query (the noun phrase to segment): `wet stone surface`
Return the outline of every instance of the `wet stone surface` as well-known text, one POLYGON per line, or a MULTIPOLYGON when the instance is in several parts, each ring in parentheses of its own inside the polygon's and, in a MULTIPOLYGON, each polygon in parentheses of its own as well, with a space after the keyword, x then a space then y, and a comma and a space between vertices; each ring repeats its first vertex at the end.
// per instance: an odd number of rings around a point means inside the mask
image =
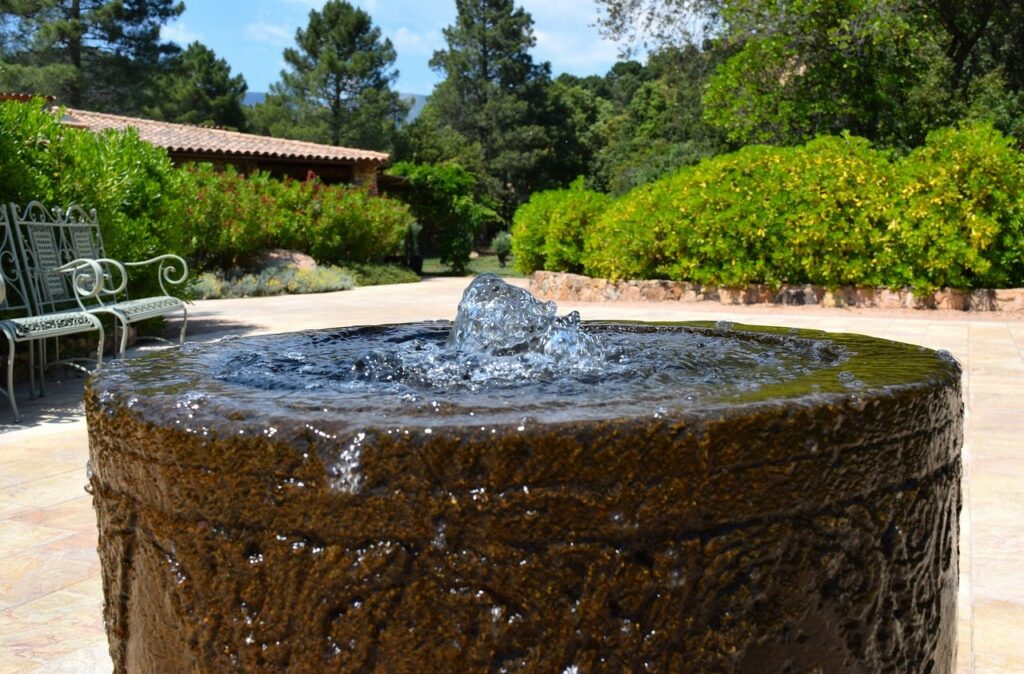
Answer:
MULTIPOLYGON (((949 672, 954 648, 962 410, 957 363, 935 352, 864 337, 725 325, 582 324, 543 305, 528 305, 518 334, 490 330, 492 312, 456 322, 352 329, 244 339, 164 353, 107 369, 91 381, 87 393, 93 490, 99 524, 108 632, 117 672, 806 672, 949 672)), ((502 301, 503 288, 484 284, 478 302, 502 301)))

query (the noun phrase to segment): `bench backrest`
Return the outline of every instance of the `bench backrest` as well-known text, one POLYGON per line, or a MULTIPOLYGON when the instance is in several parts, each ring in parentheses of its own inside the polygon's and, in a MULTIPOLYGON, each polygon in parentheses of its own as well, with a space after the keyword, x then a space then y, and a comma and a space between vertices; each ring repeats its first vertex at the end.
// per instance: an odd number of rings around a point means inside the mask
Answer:
POLYGON ((94 210, 88 213, 78 206, 73 206, 66 211, 47 208, 36 200, 22 208, 10 203, 13 228, 19 245, 23 273, 31 300, 41 313, 50 313, 79 307, 74 288, 72 275, 57 271, 62 265, 80 258, 94 259, 104 257, 97 216, 94 210))
POLYGON ((32 314, 32 310, 16 242, 14 229, 10 221, 7 207, 0 203, 0 276, 3 282, 3 289, 0 294, 0 317, 24 317, 32 314))

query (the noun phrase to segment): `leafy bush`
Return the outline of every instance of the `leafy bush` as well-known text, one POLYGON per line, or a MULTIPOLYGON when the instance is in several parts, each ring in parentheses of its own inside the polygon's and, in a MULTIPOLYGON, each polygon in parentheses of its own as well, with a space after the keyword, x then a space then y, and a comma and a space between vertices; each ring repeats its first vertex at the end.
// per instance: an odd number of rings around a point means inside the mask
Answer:
POLYGON ((438 254, 442 262, 458 273, 464 272, 468 264, 476 236, 486 224, 499 219, 491 204, 479 202, 476 198, 477 178, 459 164, 447 163, 434 165, 399 162, 389 170, 389 174, 406 178, 407 184, 399 195, 410 207, 417 220, 424 227, 419 238, 425 250, 438 254))
POLYGON ((500 266, 504 268, 508 256, 511 252, 512 248, 512 238, 510 233, 506 231, 500 231, 491 239, 490 247, 499 261, 500 266))
POLYGON ((183 226, 195 248, 197 264, 202 268, 225 268, 242 263, 261 250, 277 247, 305 251, 323 264, 378 261, 398 252, 411 219, 406 206, 392 199, 373 196, 361 188, 323 184, 315 176, 303 181, 274 179, 262 171, 244 177, 230 167, 219 173, 209 164, 188 166, 184 170, 186 199, 183 226))
MULTIPOLYGON (((95 133, 63 126, 56 115, 45 108, 42 99, 27 103, 12 101, 0 102, 0 190, 4 200, 24 205, 31 200, 37 200, 48 206, 63 206, 78 203, 97 210, 108 255, 121 260, 139 260, 171 251, 188 258, 193 250, 175 225, 180 203, 180 188, 178 176, 165 151, 140 140, 135 131, 95 133)), ((131 276, 133 294, 153 293, 158 288, 156 276, 136 273, 131 276)))
POLYGON ((586 233, 611 203, 611 197, 585 188, 584 180, 581 176, 567 189, 541 192, 533 194, 529 201, 518 209, 514 217, 512 248, 518 270, 527 274, 538 269, 579 273, 583 271, 584 242, 586 233))
POLYGON ((321 263, 355 262, 360 263, 377 262, 400 252, 412 217, 404 204, 388 198, 373 196, 363 189, 337 186, 327 186, 317 183, 313 191, 313 217, 307 229, 299 235, 299 249, 306 251, 321 263))
POLYGON ((610 207, 586 233, 583 263, 587 274, 611 278, 664 278, 727 286, 751 284, 813 283, 831 287, 846 285, 910 286, 922 291, 944 286, 1024 285, 1022 250, 1024 231, 1024 159, 1001 134, 984 124, 933 133, 924 146, 901 160, 871 148, 865 140, 849 136, 821 137, 799 147, 749 146, 731 154, 720 155, 634 191, 610 207))
POLYGON ((193 295, 199 299, 212 299, 328 292, 351 289, 355 284, 352 274, 347 270, 332 266, 317 267, 310 269, 300 269, 293 267, 270 267, 257 274, 237 274, 218 272, 203 272, 193 286, 193 295))
POLYGON ((420 280, 419 276, 409 268, 391 264, 346 264, 345 269, 351 273, 355 279, 357 286, 365 286, 410 283, 415 283, 420 280))
POLYGON ((925 144, 899 163, 899 181, 893 194, 892 209, 885 233, 884 246, 879 253, 880 263, 890 274, 889 284, 923 288, 942 287, 1000 287, 1024 285, 1024 155, 1013 147, 1014 142, 985 123, 961 129, 941 129, 930 134, 925 144))

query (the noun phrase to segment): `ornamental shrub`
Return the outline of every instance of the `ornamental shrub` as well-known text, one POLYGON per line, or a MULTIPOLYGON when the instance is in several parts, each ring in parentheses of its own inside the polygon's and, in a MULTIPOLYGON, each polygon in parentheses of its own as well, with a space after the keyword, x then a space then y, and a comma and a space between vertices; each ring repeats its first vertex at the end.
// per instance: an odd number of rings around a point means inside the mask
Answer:
POLYGON ((228 268, 242 264, 260 251, 271 248, 295 249, 310 254, 321 264, 379 261, 396 253, 411 217, 406 206, 392 199, 373 196, 361 188, 339 185, 326 185, 313 175, 304 181, 278 180, 263 171, 242 176, 230 166, 219 172, 208 164, 186 166, 183 171, 185 185, 182 227, 188 232, 200 269, 228 268))
POLYGON ((664 278, 725 286, 753 284, 813 283, 831 287, 850 285, 910 286, 922 292, 941 286, 968 288, 1024 284, 1024 158, 1008 139, 987 124, 933 132, 924 146, 901 159, 871 148, 867 141, 847 135, 821 137, 797 147, 748 146, 734 153, 714 157, 629 193, 610 207, 586 233, 583 263, 586 274, 611 278, 664 278))
POLYGON ((959 129, 946 128, 931 132, 924 145, 899 162, 898 179, 885 229, 884 245, 879 254, 879 263, 889 274, 887 285, 910 286, 923 290, 946 286, 959 288, 1024 286, 1024 154, 1014 148, 1014 141, 985 123, 959 129))
MULTIPOLYGON (((61 207, 76 203, 97 211, 108 255, 116 259, 141 260, 169 251, 190 258, 191 248, 176 225, 180 204, 180 188, 178 176, 165 151, 140 140, 135 131, 94 133, 61 125, 59 118, 40 99, 30 102, 0 101, 0 191, 4 202, 14 202, 22 206, 35 199, 49 207, 61 207)), ((135 296, 158 292, 156 274, 132 273, 130 292, 135 296)))
POLYGON ((584 269, 583 260, 585 234, 612 202, 610 196, 584 188, 584 180, 581 176, 575 180, 568 189, 546 191, 533 194, 528 202, 518 209, 513 219, 512 248, 516 267, 520 272, 528 274, 538 269, 582 273, 584 269))
POLYGON ((410 207, 422 229, 419 235, 422 255, 437 254, 441 262, 457 273, 466 271, 476 237, 487 224, 497 222, 499 218, 492 204, 476 198, 478 180, 470 171, 455 163, 423 164, 400 162, 391 167, 388 174, 405 178, 405 185, 398 194, 410 207))

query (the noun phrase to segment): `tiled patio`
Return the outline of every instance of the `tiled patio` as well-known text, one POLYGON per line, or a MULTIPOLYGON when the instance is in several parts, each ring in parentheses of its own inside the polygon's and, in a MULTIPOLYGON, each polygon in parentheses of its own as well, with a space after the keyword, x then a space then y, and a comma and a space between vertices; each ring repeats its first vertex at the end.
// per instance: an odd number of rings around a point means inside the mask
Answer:
MULTIPOLYGON (((585 319, 676 320, 726 319, 753 324, 785 325, 864 334, 949 350, 964 364, 964 393, 967 412, 964 457, 964 508, 961 521, 958 673, 1010 674, 1024 671, 1024 492, 1024 318, 925 312, 891 314, 810 308, 774 309, 675 304, 617 304, 562 305, 561 310, 579 309, 585 319)), ((25 401, 26 427, 11 426, 6 401, 0 404, 0 674, 22 672, 65 672, 81 674, 111 671, 101 616, 102 599, 94 520, 86 485, 87 434, 80 408, 81 380, 52 385, 52 394, 43 400, 25 401)), ((385 286, 324 295, 201 302, 193 310, 199 340, 226 333, 278 332, 319 327, 451 318, 466 280, 437 279, 410 286, 385 286)))

